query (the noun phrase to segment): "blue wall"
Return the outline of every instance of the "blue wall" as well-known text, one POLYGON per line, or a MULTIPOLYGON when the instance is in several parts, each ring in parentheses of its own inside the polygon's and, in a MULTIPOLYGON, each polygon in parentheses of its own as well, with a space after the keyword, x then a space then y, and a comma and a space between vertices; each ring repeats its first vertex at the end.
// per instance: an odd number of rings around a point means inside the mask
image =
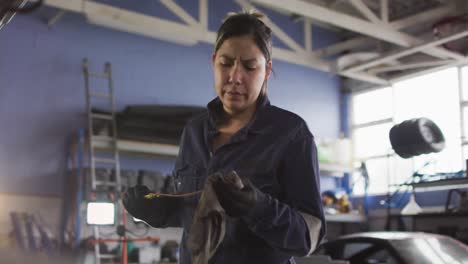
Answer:
MULTIPOLYGON (((80 127, 85 127, 85 90, 81 68, 82 58, 89 57, 93 69, 100 70, 106 61, 112 62, 117 103, 120 109, 129 104, 155 104, 204 105, 215 96, 210 58, 212 45, 203 44, 187 47, 103 28, 86 23, 85 19, 79 14, 68 13, 50 30, 44 22, 54 14, 55 9, 44 7, 33 15, 16 17, 0 31, 0 119, 2 126, 0 137, 0 192, 31 193, 57 195, 61 193, 66 164, 65 159, 69 141, 80 127)), ((272 103, 300 114, 308 123, 316 137, 337 137, 340 127, 339 114, 339 79, 326 73, 276 60, 274 66, 276 74, 269 83, 269 92, 272 103)), ((145 159, 125 159, 122 168, 156 169, 168 173, 172 167, 172 160, 145 159)), ((128 4, 134 1, 100 1, 167 18, 177 20, 154 1, 138 1, 146 4, 131 8, 128 4)), ((239 9, 235 4, 225 5, 226 1, 210 1, 210 30, 215 31, 226 12, 239 9)), ((268 13, 301 43, 302 25, 279 15, 268 13)), ((315 30, 313 38, 318 47, 337 40, 335 36, 323 30, 315 30)), ((193 1, 177 1, 183 5, 191 4, 190 11, 196 18, 197 11, 193 1)), ((329 184, 325 178, 324 185, 329 184)))

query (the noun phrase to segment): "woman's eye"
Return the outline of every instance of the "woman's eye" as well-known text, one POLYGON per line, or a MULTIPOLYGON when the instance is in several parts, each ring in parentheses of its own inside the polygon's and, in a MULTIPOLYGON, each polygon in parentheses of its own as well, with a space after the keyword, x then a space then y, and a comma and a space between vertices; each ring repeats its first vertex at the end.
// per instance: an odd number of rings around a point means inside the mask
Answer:
POLYGON ((220 62, 221 66, 226 67, 232 66, 232 63, 226 62, 220 62))
POLYGON ((249 65, 247 65, 243 66, 247 69, 245 70, 252 71, 256 69, 256 67, 255 66, 249 65))

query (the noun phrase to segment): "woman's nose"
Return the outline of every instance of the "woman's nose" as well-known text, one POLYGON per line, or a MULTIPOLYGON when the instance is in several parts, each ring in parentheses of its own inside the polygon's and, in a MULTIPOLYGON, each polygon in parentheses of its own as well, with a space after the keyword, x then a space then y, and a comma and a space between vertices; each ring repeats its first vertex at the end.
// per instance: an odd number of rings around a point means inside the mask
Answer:
POLYGON ((240 66, 238 65, 236 65, 232 67, 230 72, 229 73, 229 83, 233 83, 237 85, 241 84, 242 80, 242 70, 240 66))

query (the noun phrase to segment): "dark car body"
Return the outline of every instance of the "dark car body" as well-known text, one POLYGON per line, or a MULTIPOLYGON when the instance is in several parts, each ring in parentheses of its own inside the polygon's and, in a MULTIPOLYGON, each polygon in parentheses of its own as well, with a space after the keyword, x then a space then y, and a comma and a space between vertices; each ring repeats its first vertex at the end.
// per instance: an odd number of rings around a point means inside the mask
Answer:
POLYGON ((313 255, 327 255, 336 260, 346 260, 353 264, 372 264, 376 263, 397 264, 468 264, 468 246, 454 239, 447 236, 426 233, 412 232, 367 232, 343 236, 335 240, 326 242, 319 246, 313 255))

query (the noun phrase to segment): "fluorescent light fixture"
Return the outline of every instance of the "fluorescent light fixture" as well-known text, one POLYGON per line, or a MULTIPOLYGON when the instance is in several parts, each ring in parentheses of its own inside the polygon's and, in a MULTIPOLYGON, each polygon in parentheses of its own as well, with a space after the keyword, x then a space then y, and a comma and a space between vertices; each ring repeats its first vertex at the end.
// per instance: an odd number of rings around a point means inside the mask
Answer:
POLYGON ((87 224, 92 225, 114 225, 115 221, 115 205, 114 203, 106 202, 89 202, 87 205, 87 213, 86 218, 87 224))

